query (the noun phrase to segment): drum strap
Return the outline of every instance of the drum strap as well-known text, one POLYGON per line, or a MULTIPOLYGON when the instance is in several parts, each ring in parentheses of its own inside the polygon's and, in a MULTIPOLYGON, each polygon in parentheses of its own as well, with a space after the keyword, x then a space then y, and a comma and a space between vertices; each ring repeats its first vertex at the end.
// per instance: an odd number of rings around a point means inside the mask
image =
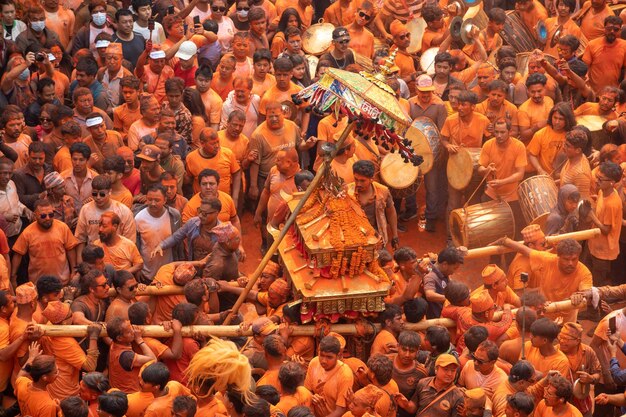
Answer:
POLYGON ((360 142, 371 154, 375 156, 378 162, 379 164, 381 160, 381 159, 380 155, 375 152, 368 142, 370 141, 360 141, 360 142))
POLYGON ((468 206, 469 203, 475 195, 476 193, 489 176, 490 172, 489 172, 485 174, 483 178, 479 184, 475 189, 471 195, 466 201, 464 207, 464 208, 468 206))

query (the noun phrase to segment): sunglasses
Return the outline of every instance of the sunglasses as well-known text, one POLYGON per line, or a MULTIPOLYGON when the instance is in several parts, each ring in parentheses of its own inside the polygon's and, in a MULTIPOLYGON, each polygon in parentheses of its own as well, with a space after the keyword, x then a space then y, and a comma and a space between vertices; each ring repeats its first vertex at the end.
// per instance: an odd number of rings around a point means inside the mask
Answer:
POLYGON ((222 12, 226 11, 226 7, 222 6, 217 6, 210 8, 215 12, 222 12))
POLYGON ((237 7, 236 10, 239 11, 249 11, 250 9, 250 7, 237 7))
POLYGON ((53 120, 50 118, 44 117, 40 117, 40 122, 50 122, 53 120))
POLYGON ((481 365, 482 365, 486 363, 490 361, 488 360, 482 360, 478 358, 473 354, 470 354, 471 358, 473 359, 476 364, 481 365))
POLYGON ((364 20, 369 20, 373 17, 369 15, 361 11, 360 10, 359 15, 360 17, 366 19, 364 20))
POLYGON ((107 191, 93 191, 92 193, 92 197, 99 197, 103 198, 107 196, 107 191))
POLYGON ((48 214, 44 213, 40 214, 40 217, 41 219, 52 218, 50 219, 54 218, 54 212, 50 213, 46 213, 48 214))
POLYGON ((405 33, 407 34, 400 35, 397 37, 401 40, 408 39, 410 38, 410 33, 405 33))
POLYGON ((350 39, 346 40, 337 41, 337 43, 344 45, 344 44, 348 44, 350 41, 350 39))

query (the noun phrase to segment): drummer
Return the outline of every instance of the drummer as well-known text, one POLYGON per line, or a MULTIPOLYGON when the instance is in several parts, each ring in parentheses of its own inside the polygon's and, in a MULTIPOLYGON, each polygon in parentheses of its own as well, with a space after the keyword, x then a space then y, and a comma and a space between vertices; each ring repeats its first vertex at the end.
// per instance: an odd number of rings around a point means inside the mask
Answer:
POLYGON ((510 135, 517 138, 519 134, 518 111, 517 107, 506 99, 508 87, 504 81, 500 80, 493 80, 487 86, 488 92, 487 99, 480 103, 476 107, 476 111, 486 116, 491 122, 488 128, 493 134, 493 123, 500 118, 504 118, 511 126, 510 135))
POLYGON ((532 34, 536 33, 535 28, 540 21, 546 22, 545 21, 548 17, 547 9, 537 0, 515 0, 515 9, 520 16, 524 24, 532 34))
MULTIPOLYGON (((483 139, 491 136, 487 129, 490 122, 488 118, 481 114, 475 111, 477 101, 477 97, 475 93, 468 91, 461 91, 458 97, 458 112, 448 117, 445 122, 441 131, 441 143, 451 155, 458 153, 461 147, 478 148, 482 147, 483 139)), ((451 211, 462 206, 465 196, 463 191, 456 190, 450 186, 448 188, 448 218, 451 211)))
MULTIPOLYGON (((502 8, 494 7, 487 11, 488 21, 487 27, 479 33, 478 39, 481 41, 487 54, 488 55, 497 50, 503 43, 502 39, 499 33, 503 30, 506 19, 506 13, 502 8)), ((473 58, 475 61, 481 59, 480 54, 476 50, 474 44, 464 46, 463 51, 473 58)))
POLYGON ((615 111, 615 107, 621 91, 617 88, 612 86, 605 86, 598 92, 599 102, 585 102, 575 109, 574 113, 575 117, 589 115, 600 116, 607 120, 613 120, 619 118, 615 111))
POLYGON ((525 168, 527 164, 526 149, 523 143, 517 139, 510 136, 511 122, 504 118, 498 118, 493 124, 493 132, 494 138, 487 140, 481 150, 478 171, 481 177, 487 176, 487 186, 482 197, 483 202, 499 199, 506 201, 510 206, 516 221, 515 231, 521 230, 523 218, 521 208, 518 201, 517 187, 524 176, 525 168))
POLYGON ((449 28, 444 18, 444 12, 438 5, 438 3, 426 3, 422 10, 422 17, 427 25, 422 38, 422 44, 421 51, 423 52, 430 48, 439 46, 449 34, 449 28))
MULTIPOLYGON (((417 79, 416 83, 418 92, 416 96, 410 99, 410 115, 413 120, 419 117, 426 117, 433 121, 439 130, 441 130, 448 114, 442 100, 434 94, 434 88, 432 79, 426 74, 422 74, 417 79)), ((429 232, 435 232, 435 221, 439 216, 445 212, 445 194, 440 191, 446 188, 446 180, 444 158, 435 158, 431 171, 425 174, 424 178, 426 190, 426 206, 425 215, 426 221, 425 230, 429 232)), ((398 219, 401 221, 407 221, 418 214, 416 209, 414 213, 408 210, 398 219)), ((416 198, 415 194, 406 198, 406 207, 417 207, 416 198)))

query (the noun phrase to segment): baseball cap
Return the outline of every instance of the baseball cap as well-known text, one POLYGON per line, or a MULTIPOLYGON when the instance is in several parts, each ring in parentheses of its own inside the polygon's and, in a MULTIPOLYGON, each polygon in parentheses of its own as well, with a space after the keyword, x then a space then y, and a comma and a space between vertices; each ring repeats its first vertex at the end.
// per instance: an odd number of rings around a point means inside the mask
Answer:
POLYGON ((188 60, 196 54, 198 49, 195 43, 191 41, 184 41, 180 46, 175 56, 176 57, 183 60, 188 60))
POLYGON ((258 335, 267 336, 274 333, 278 328, 278 327, 273 321, 266 317, 262 317, 253 321, 252 326, 252 331, 254 335, 258 335))
POLYGON ((421 74, 416 80, 416 85, 418 90, 423 92, 430 91, 434 91, 435 89, 432 78, 427 74, 421 74))
POLYGON ((153 162, 159 160, 161 152, 159 148, 157 146, 153 145, 146 145, 142 148, 141 152, 137 157, 144 160, 151 162, 153 162))
POLYGON ((350 36, 348 31, 346 28, 342 27, 338 27, 333 30, 332 35, 332 40, 335 41, 343 40, 345 39, 350 40, 350 36))
POLYGON ((459 364, 455 356, 445 353, 438 356, 435 363, 435 366, 438 366, 445 367, 452 364, 459 366, 459 364))

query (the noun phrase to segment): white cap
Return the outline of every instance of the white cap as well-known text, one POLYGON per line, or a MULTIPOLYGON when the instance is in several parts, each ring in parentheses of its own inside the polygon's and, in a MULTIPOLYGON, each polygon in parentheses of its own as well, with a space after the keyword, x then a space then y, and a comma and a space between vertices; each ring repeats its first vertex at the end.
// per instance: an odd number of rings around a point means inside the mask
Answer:
POLYGON ((88 118, 85 123, 87 127, 91 127, 99 125, 104 122, 104 121, 102 117, 98 116, 99 117, 88 118))
POLYGON ((180 46, 175 56, 176 57, 183 60, 188 60, 194 56, 197 52, 197 47, 195 43, 191 41, 184 41, 180 46))
POLYGON ((110 42, 110 41, 101 39, 96 42, 96 48, 105 48, 109 46, 110 42))
POLYGON ((149 55, 150 58, 153 59, 157 59, 166 58, 166 54, 165 51, 161 50, 152 50, 149 55))

